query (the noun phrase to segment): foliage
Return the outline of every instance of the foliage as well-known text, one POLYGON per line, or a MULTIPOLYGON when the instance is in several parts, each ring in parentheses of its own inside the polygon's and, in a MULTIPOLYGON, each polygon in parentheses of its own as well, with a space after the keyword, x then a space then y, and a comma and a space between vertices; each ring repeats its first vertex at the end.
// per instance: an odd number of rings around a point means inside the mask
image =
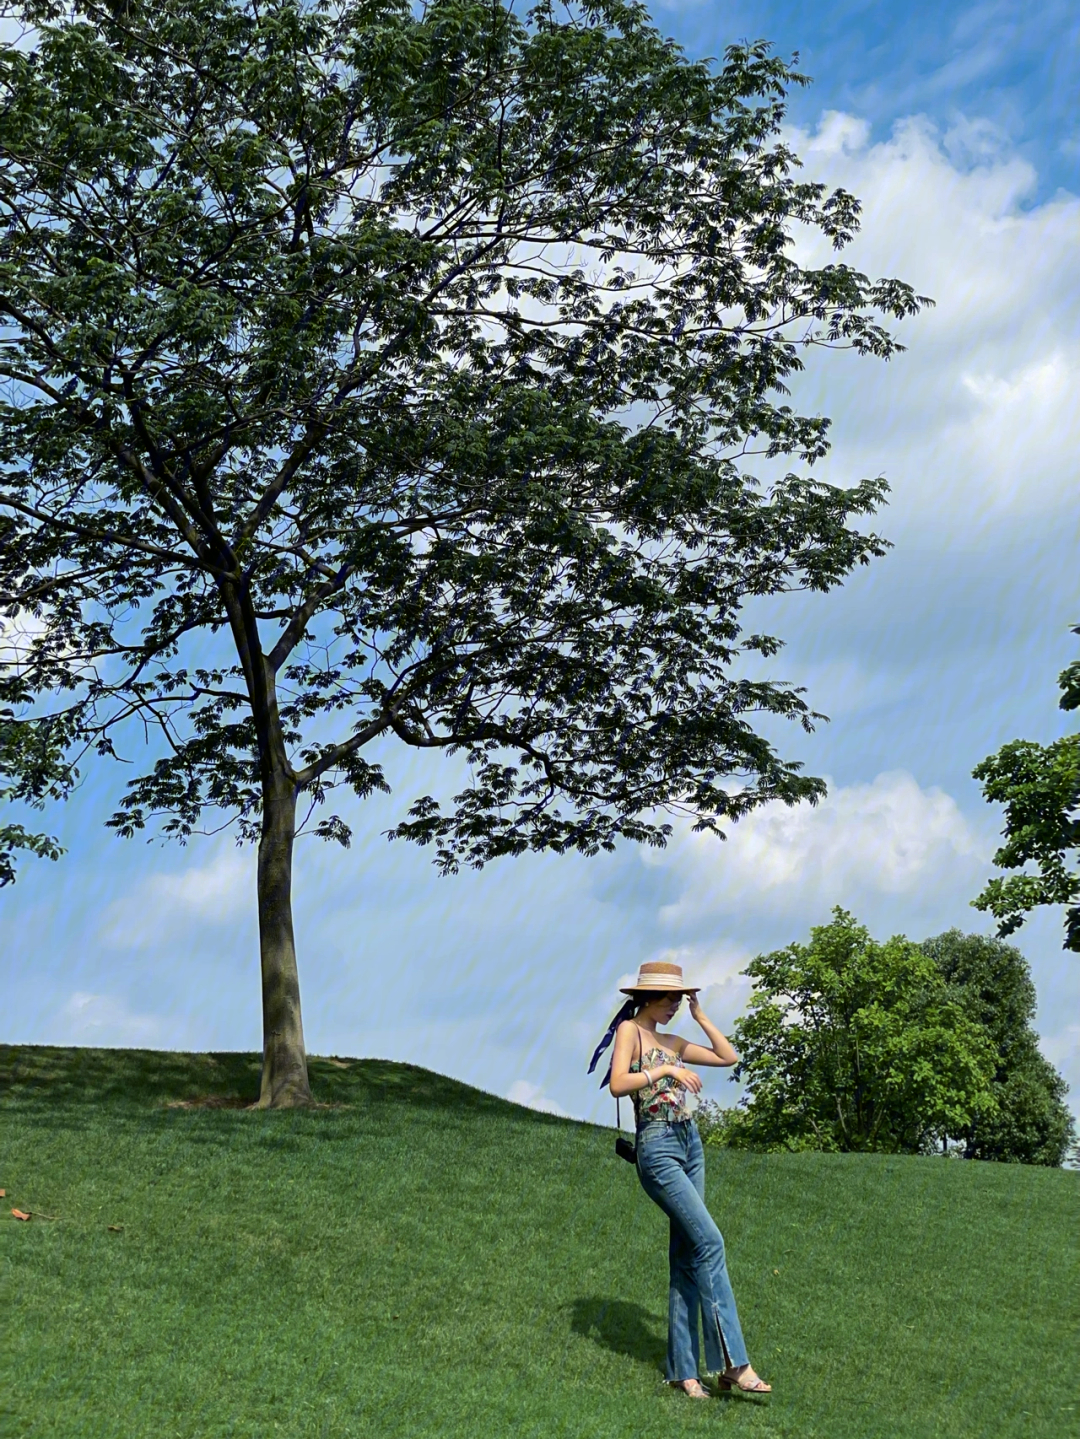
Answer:
POLYGON ((343 1058, 310 1060, 316 1108, 290 1112, 174 1107, 177 1101, 251 1099, 259 1092, 260 1055, 0 1048, 0 1124, 4 1130, 0 1254, 7 1322, 0 1352, 0 1430, 7 1439, 224 1439, 224 1435, 314 1439, 625 1439, 654 1427, 668 1439, 729 1435, 792 1439, 1063 1439, 1075 1426, 1075 1268, 1062 1257, 1074 1228, 1078 1175, 1028 1166, 947 1164, 899 1156, 708 1152, 707 1197, 725 1237, 740 1314, 754 1363, 777 1387, 771 1410, 740 1403, 691 1404, 662 1385, 667 1307, 667 1222, 613 1150, 613 1130, 536 1113, 412 1066, 343 1058), (56 1222, 14 1223, 13 1206, 58 1215, 56 1222), (858 1382, 842 1383, 820 1356, 835 1351, 858 1382))
MULTIPOLYGON (((653 807, 682 803, 709 824, 770 798, 815 798, 822 786, 778 759, 747 718, 764 709, 808 724, 813 717, 795 690, 732 676, 741 652, 775 652, 775 638, 739 634, 743 598, 801 586, 825 590, 882 547, 847 524, 882 499, 877 480, 844 490, 792 473, 764 493, 735 463, 748 449, 811 463, 825 452, 827 423, 781 401, 805 345, 845 345, 886 358, 897 348, 876 317, 913 313, 920 301, 898 281, 871 282, 842 264, 801 269, 788 253, 795 225, 845 243, 857 225, 857 202, 795 177, 796 159, 776 137, 793 72, 760 45, 733 48, 719 74, 685 60, 634 5, 586 3, 574 13, 539 4, 526 24, 501 5, 189 0, 163 7, 27 4, 7 9, 37 23, 37 43, 0 57, 0 310, 3 314, 2 594, 37 625, 5 693, 17 703, 66 694, 83 736, 111 755, 116 731, 135 719, 158 735, 160 756, 110 822, 128 834, 163 814, 166 832, 186 837, 214 807, 256 835, 268 765, 317 805, 340 782, 362 797, 385 781, 361 751, 383 736, 468 757, 471 779, 448 814, 425 796, 395 833, 435 844, 444 869, 531 847, 598 849, 619 836, 663 840, 653 807)), ((318 832, 347 842, 348 827, 335 815, 318 832)))
POLYGON ((694 1117, 699 1134, 704 1144, 721 1147, 730 1142, 732 1124, 737 1112, 732 1108, 721 1105, 716 1101, 699 1097, 696 1107, 694 1117))
MULTIPOLYGON (((1069 855, 1080 847, 1080 734, 1072 734, 1046 745, 1024 740, 1010 742, 976 766, 972 775, 981 782, 985 799, 1005 805, 1004 843, 994 855, 995 865, 1012 870, 1034 865, 1035 872, 992 877, 973 905, 992 914, 999 922, 998 935, 1003 938, 1016 931, 1032 910, 1044 905, 1066 905, 1064 949, 1080 951, 1080 872, 1069 866, 1069 855)), ((1067 711, 1080 709, 1080 663, 1071 663, 1059 676, 1060 708, 1067 711)))
MULTIPOLYGON (((61 748, 46 728, 18 721, 9 710, 0 712, 0 803, 21 803, 35 809, 43 809, 47 800, 62 798, 68 791, 76 775, 61 760, 61 748)), ((17 823, 0 823, 0 888, 15 881, 15 852, 19 850, 55 860, 64 852, 55 839, 45 834, 34 833, 17 823)))
POLYGON ((971 1020, 982 1026, 990 1037, 997 1059, 991 1087, 996 1103, 985 1112, 975 1112, 967 1125, 951 1132, 949 1138, 963 1140, 965 1158, 1061 1166, 1073 1135, 1073 1121, 1065 1102, 1068 1085, 1041 1052, 1032 1023, 1038 1002, 1027 961, 1015 947, 981 935, 965 935, 955 929, 923 942, 921 948, 934 960, 954 995, 971 1020))
POLYGON ((733 1042, 741 1057, 733 1076, 746 1082, 747 1096, 728 1136, 729 1142, 769 1148, 916 1153, 970 1123, 976 1113, 993 1113, 994 1051, 984 1028, 965 1014, 933 961, 919 946, 899 935, 879 944, 846 912, 837 907, 831 924, 811 929, 811 941, 755 958, 745 972, 756 984, 748 1015, 733 1027, 733 1042))

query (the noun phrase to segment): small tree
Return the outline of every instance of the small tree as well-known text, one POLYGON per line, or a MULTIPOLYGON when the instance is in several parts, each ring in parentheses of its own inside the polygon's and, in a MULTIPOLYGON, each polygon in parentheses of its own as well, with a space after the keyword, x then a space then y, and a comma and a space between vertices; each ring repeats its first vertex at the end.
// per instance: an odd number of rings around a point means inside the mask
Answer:
POLYGON ((748 1016, 735 1024, 732 1039, 741 1056, 733 1077, 744 1080, 749 1094, 726 1136, 728 1141, 762 1146, 850 1151, 921 1152, 944 1135, 959 1133, 979 1112, 993 1113, 994 1052, 984 1028, 964 1014, 933 960, 917 945, 899 935, 879 944, 846 912, 837 907, 831 924, 812 929, 810 941, 754 959, 745 972, 756 984, 748 1016))
MULTIPOLYGON (((392 833, 434 846, 443 871, 533 849, 594 853, 624 838, 663 844, 672 808, 711 828, 769 800, 816 800, 824 786, 781 759, 752 725, 761 711, 810 726, 814 717, 796 689, 739 673, 744 654, 775 655, 779 640, 741 628, 745 600, 797 588, 827 590, 884 545, 852 525, 883 498, 881 480, 839 490, 801 470, 764 489, 741 467, 753 453, 807 467, 826 453, 828 420, 795 412, 784 388, 810 345, 888 358, 897 347, 879 321, 914 313, 921 301, 901 282, 870 280, 840 263, 802 268, 789 253, 797 227, 844 245, 857 226, 857 201, 796 177, 797 158, 778 139, 787 88, 802 79, 760 44, 731 48, 721 69, 688 62, 633 3, 589 0, 564 8, 540 0, 524 20, 499 0, 172 0, 101 5, 92 0, 21 0, 2 8, 35 28, 0 56, 0 372, 9 387, 0 407, 0 591, 5 609, 33 622, 0 691, 28 717, 64 715, 75 741, 111 757, 143 734, 157 747, 110 823, 127 836, 156 820, 182 841, 216 814, 257 843, 266 1104, 305 1103, 308 1091, 290 900, 298 799, 310 813, 340 784, 361 798, 388 786, 371 747, 385 740, 462 756, 469 776, 449 807, 423 795, 392 833)), ((313 832, 347 844, 348 826, 332 813, 313 832)))
MULTIPOLYGON (((1046 745, 1023 740, 1010 742, 975 768, 972 776, 981 781, 985 799, 1005 805, 1004 843, 994 855, 994 863, 1003 869, 1020 870, 1031 864, 1035 871, 991 878, 973 905, 999 919, 998 935, 1003 939, 1021 927, 1029 913, 1040 906, 1066 906, 1064 949, 1080 952, 1080 874, 1069 862, 1080 843, 1080 734, 1072 734, 1046 745)), ((1080 710, 1080 664, 1077 660, 1059 675, 1060 708, 1067 711, 1080 710)))
POLYGON ((1026 959, 1015 947, 981 935, 966 935, 955 929, 923 942, 921 947, 933 960, 968 1017, 984 1028, 995 1052, 995 1068, 991 1088, 996 1102, 987 1112, 976 1111, 966 1126, 949 1132, 951 1137, 963 1141, 967 1158, 1061 1166, 1073 1135, 1073 1121, 1065 1102, 1068 1085, 1041 1052, 1032 1023, 1038 1001, 1026 959))

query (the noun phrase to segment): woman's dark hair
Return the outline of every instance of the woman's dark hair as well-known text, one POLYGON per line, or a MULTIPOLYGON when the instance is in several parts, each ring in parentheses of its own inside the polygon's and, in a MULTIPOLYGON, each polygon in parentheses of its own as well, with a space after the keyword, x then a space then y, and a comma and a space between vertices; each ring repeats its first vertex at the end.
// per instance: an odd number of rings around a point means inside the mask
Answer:
POLYGON ((635 1016, 646 1005, 660 999, 676 999, 680 1001, 684 998, 683 992, 646 991, 646 992, 638 991, 633 997, 635 1005, 635 1016))

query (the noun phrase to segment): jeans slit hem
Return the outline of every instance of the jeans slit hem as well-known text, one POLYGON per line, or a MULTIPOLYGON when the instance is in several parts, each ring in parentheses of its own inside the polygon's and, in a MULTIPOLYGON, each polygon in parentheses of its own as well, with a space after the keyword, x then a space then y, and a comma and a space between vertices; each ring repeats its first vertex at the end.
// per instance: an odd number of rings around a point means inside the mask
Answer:
POLYGON ((725 1370, 730 1369, 734 1367, 731 1360, 731 1355, 725 1339, 718 1312, 714 1308, 713 1313, 713 1317, 719 1340, 722 1354, 725 1364, 725 1370))

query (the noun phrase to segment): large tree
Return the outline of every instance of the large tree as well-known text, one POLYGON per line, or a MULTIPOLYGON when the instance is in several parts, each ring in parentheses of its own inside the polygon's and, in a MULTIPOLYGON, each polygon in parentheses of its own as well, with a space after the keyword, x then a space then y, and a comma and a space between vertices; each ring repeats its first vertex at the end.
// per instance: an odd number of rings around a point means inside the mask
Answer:
POLYGON ((879 943, 849 913, 837 908, 830 924, 812 928, 809 940, 754 959, 745 972, 755 984, 748 1014, 734 1026, 733 1041, 741 1056, 733 1076, 745 1082, 748 1096, 720 1131, 728 1142, 780 1148, 919 1153, 994 1111, 994 1049, 985 1027, 967 1013, 928 952, 901 935, 879 943))
POLYGON ((843 246, 857 226, 857 201, 804 179, 778 134, 794 73, 761 43, 730 49, 721 67, 692 63, 653 29, 642 7, 608 0, 536 4, 524 18, 498 0, 165 0, 161 1, 25 0, 2 8, 28 31, 0 55, 0 405, 0 595, 27 635, 0 691, 24 719, 64 717, 75 743, 115 756, 145 733, 157 747, 110 822, 123 835, 155 822, 182 840, 217 815, 257 842, 264 1043, 262 1104, 308 1099, 290 895, 298 797, 323 836, 348 842, 345 821, 317 809, 337 784, 363 797, 386 784, 371 747, 386 742, 459 754, 469 772, 449 806, 422 795, 392 832, 434 846, 444 871, 531 849, 598 851, 622 837, 663 844, 673 808, 712 828, 768 800, 813 800, 824 791, 754 730, 755 713, 813 721, 798 690, 751 674, 744 657, 775 655, 779 640, 743 627, 744 602, 788 589, 828 589, 884 545, 857 527, 885 493, 879 479, 837 489, 808 470, 826 452, 828 421, 789 405, 786 386, 813 345, 888 358, 897 346, 882 322, 914 313, 921 301, 904 284, 793 258, 797 234, 843 246), (753 453, 773 468, 767 487, 746 471, 753 453))
MULTIPOLYGON (((1004 842, 994 855, 994 864, 1019 873, 992 877, 972 905, 990 913, 999 921, 998 935, 1003 938, 1019 929, 1031 912, 1042 906, 1065 906, 1064 948, 1080 953, 1080 874, 1075 866, 1075 854, 1080 847, 1080 733, 1071 734, 1045 745, 1025 740, 1011 741, 974 768, 973 776, 982 782, 985 799, 1005 806, 1004 842)), ((1059 675, 1060 709, 1067 711, 1080 710, 1080 661, 1074 661, 1059 675)))
POLYGON ((966 1124, 949 1132, 951 1139, 961 1141, 967 1158, 1061 1166, 1073 1136, 1073 1120, 1064 1100, 1069 1086, 1042 1053, 1032 1023, 1038 1002, 1029 967, 1020 951, 996 938, 966 934, 954 929, 923 942, 920 948, 932 958, 966 1015, 984 1028, 993 1044, 995 1060, 991 1089, 995 1103, 985 1111, 974 1110, 966 1124))

